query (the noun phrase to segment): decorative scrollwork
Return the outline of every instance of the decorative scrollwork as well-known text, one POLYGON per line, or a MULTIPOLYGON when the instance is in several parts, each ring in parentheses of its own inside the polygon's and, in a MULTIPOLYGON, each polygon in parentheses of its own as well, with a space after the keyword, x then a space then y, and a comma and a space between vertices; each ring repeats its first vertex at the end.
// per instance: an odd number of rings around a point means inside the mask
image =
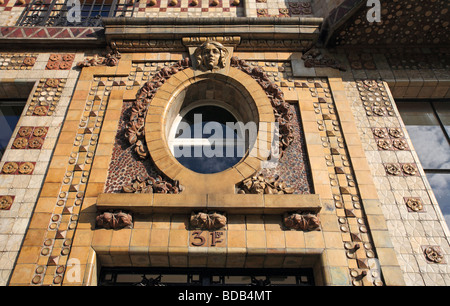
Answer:
POLYGON ((398 138, 403 137, 403 133, 402 133, 401 129, 397 128, 390 128, 388 131, 388 132, 391 137, 398 138))
POLYGON ((132 106, 130 118, 126 129, 125 136, 130 144, 135 146, 134 150, 141 159, 146 159, 149 155, 145 142, 145 134, 144 130, 145 118, 147 111, 149 105, 158 88, 162 86, 168 78, 169 78, 174 74, 189 67, 191 62, 186 58, 169 67, 165 67, 156 74, 152 80, 146 83, 138 92, 132 106))
POLYGON ((399 150, 405 150, 407 148, 406 141, 402 139, 394 139, 392 143, 395 148, 399 150))
POLYGON ((137 176, 133 183, 122 187, 123 192, 128 193, 156 193, 175 194, 180 193, 183 189, 183 188, 178 181, 171 181, 171 182, 163 180, 161 176, 157 176, 156 178, 150 177, 144 178, 140 176, 137 176))
POLYGON ((274 111, 275 119, 278 125, 280 136, 280 158, 284 151, 293 141, 293 115, 289 103, 285 102, 283 92, 276 84, 271 81, 265 72, 260 66, 252 67, 245 62, 245 61, 233 56, 231 59, 230 65, 248 74, 260 84, 269 98, 274 111))
POLYGON ((384 138, 387 137, 387 134, 385 130, 380 128, 375 128, 374 130, 373 128, 373 133, 376 137, 380 138, 384 138))
POLYGON ((377 146, 381 149, 385 150, 389 150, 391 147, 391 143, 388 141, 383 139, 379 139, 378 141, 377 139, 377 146))
POLYGON ((28 139, 23 137, 19 137, 15 139, 12 146, 17 149, 23 149, 27 147, 28 145, 28 139))

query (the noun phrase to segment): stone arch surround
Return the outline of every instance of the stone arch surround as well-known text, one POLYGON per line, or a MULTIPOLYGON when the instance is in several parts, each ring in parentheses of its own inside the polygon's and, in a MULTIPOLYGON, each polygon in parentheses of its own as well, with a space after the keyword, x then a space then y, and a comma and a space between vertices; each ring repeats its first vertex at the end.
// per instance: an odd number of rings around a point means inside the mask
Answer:
MULTIPOLYGON (((260 126, 267 126, 275 122, 272 106, 269 99, 263 89, 252 77, 236 68, 230 67, 229 73, 225 75, 219 74, 204 74, 196 76, 190 67, 175 74, 162 85, 154 96, 148 109, 145 125, 146 142, 150 155, 158 169, 174 180, 178 180, 185 188, 184 192, 201 193, 209 192, 234 193, 234 185, 257 171, 261 162, 265 158, 254 152, 249 154, 237 165, 222 172, 213 174, 202 174, 196 173, 182 166, 172 155, 167 144, 165 123, 167 116, 178 95, 193 84, 209 79, 232 87, 241 92, 250 109, 254 109, 255 113, 254 118, 259 120, 260 126)), ((268 146, 264 149, 270 149, 270 143, 261 139, 266 139, 265 131, 258 132, 257 144, 263 144, 268 146)))

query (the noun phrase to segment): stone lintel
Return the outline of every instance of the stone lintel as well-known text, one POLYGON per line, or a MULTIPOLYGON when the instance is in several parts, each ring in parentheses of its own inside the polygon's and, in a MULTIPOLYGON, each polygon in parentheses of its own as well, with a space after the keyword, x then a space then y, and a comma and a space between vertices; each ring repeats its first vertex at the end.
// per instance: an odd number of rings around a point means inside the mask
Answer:
POLYGON ((97 207, 97 211, 117 210, 121 210, 138 213, 189 213, 193 211, 202 211, 202 210, 226 212, 228 214, 279 214, 291 211, 297 211, 317 213, 321 210, 321 203, 319 195, 313 194, 287 194, 283 195, 253 194, 148 194, 112 193, 103 193, 98 196, 97 207))

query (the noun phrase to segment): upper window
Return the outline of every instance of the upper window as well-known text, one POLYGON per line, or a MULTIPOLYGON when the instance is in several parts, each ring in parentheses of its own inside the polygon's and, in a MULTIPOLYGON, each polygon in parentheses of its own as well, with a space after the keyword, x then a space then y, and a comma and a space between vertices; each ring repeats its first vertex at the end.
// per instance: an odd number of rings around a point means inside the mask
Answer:
POLYGON ((401 102, 397 101, 397 105, 409 135, 423 167, 426 175, 448 224, 450 224, 450 122, 450 101, 401 102))
POLYGON ((0 158, 2 157, 10 140, 10 139, 23 111, 26 101, 0 101, 0 158))
POLYGON ((18 26, 49 26, 58 27, 62 26, 87 27, 97 27, 102 26, 101 17, 132 17, 136 8, 133 0, 128 4, 120 3, 116 0, 32 0, 20 17, 17 23, 18 26))

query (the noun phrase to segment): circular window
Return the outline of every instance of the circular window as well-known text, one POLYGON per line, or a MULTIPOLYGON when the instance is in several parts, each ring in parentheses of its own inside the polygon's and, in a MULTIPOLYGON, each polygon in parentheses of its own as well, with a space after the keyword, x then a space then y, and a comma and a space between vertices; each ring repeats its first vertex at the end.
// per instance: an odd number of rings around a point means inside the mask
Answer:
POLYGON ((244 156, 248 148, 248 141, 246 141, 242 130, 238 120, 231 110, 222 106, 212 105, 210 101, 207 105, 186 108, 181 111, 178 117, 174 121, 169 138, 169 147, 174 157, 185 167, 195 172, 205 174, 221 172, 237 164, 244 156))
POLYGON ((261 162, 268 160, 272 144, 272 128, 275 118, 271 101, 263 89, 253 77, 233 67, 229 67, 229 74, 211 73, 198 75, 190 68, 178 72, 162 85, 153 97, 146 114, 145 125, 145 135, 148 151, 156 167, 167 176, 185 186, 184 192, 195 194, 216 193, 224 194, 235 193, 235 185, 251 175, 261 167, 261 162), (200 123, 196 125, 196 113, 200 123), (235 122, 232 133, 229 128, 235 122))

